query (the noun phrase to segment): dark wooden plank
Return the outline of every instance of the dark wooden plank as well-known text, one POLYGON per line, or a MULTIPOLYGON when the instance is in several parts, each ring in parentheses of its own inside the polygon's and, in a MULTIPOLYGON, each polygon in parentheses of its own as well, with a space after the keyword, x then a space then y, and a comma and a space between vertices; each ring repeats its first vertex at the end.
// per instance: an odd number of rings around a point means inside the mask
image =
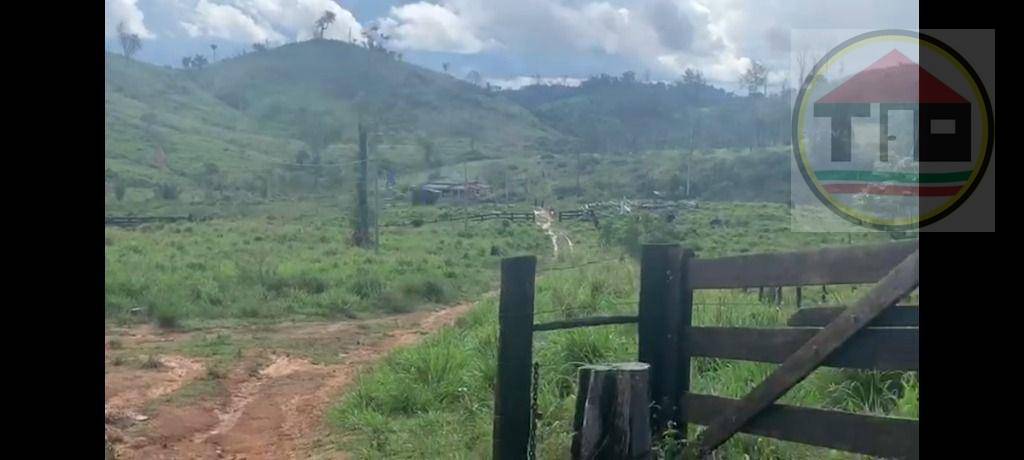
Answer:
POLYGON ((746 255, 713 259, 695 259, 692 263, 692 285, 694 289, 740 288, 744 287, 874 283, 917 248, 917 240, 877 245, 820 249, 816 251, 746 255))
POLYGON ((528 457, 531 415, 530 409, 532 350, 532 326, 534 318, 534 304, 536 257, 532 256, 504 258, 501 263, 501 282, 499 302, 498 364, 495 391, 495 404, 492 452, 494 459, 522 459, 528 457))
MULTIPOLYGON (((840 306, 827 306, 825 307, 816 307, 803 309, 795 313, 788 319, 787 325, 797 327, 823 327, 840 315, 848 307, 840 306)), ((919 327, 919 309, 917 305, 898 305, 886 310, 867 326, 871 328, 884 327, 919 327)))
POLYGON ((688 260, 690 252, 684 250, 676 244, 649 244, 643 246, 642 250, 638 324, 638 360, 651 365, 650 373, 652 401, 655 406, 652 411, 654 433, 657 438, 672 424, 679 425, 678 403, 680 395, 688 388, 689 365, 683 365, 679 358, 682 330, 689 324, 693 297, 686 294, 691 291, 684 288, 684 259, 688 260))
MULTIPOLYGON (((773 363, 781 363, 822 330, 818 328, 780 328, 700 327, 689 330, 687 343, 691 356, 773 363)), ((919 370, 919 334, 917 328, 887 328, 883 329, 866 329, 857 333, 845 344, 829 356, 821 365, 833 367, 881 370, 919 370)))
POLYGON ((916 249, 911 255, 901 262, 888 274, 880 280, 876 286, 827 326, 821 330, 781 364, 763 381, 733 407, 719 415, 684 452, 684 458, 702 458, 723 443, 753 418, 802 380, 859 331, 864 328, 882 312, 916 288, 919 283, 919 253, 916 249))
MULTIPOLYGON (((884 417, 777 404, 772 404, 742 428, 741 432, 783 440, 886 458, 919 459, 919 421, 915 419, 884 417)), ((740 401, 734 399, 690 393, 684 396, 682 406, 687 409, 687 421, 707 426, 720 413, 732 410, 740 401)))
POLYGON ((533 325, 533 331, 545 331, 604 325, 637 323, 639 317, 635 316, 600 316, 557 321, 555 321, 533 325))

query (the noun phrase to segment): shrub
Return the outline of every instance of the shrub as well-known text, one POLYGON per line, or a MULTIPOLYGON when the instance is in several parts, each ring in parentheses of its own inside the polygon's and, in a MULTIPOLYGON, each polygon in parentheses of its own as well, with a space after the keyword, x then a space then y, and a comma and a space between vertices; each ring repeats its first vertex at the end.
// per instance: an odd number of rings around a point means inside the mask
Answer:
POLYGON ((369 273, 363 273, 355 278, 351 283, 350 290, 360 298, 364 300, 370 299, 379 296, 384 292, 386 284, 379 276, 369 273))
POLYGON ((176 307, 160 306, 155 307, 151 306, 150 309, 150 314, 157 326, 163 329, 177 329, 180 325, 180 313, 176 307))
POLYGON ((163 363, 156 357, 152 355, 148 355, 147 358, 140 363, 140 367, 144 369, 157 369, 163 366, 163 363))
POLYGON ((162 183, 157 186, 155 192, 155 196, 160 199, 167 200, 175 200, 179 197, 180 191, 179 187, 175 184, 171 183, 162 183))
POLYGON ((450 284, 444 281, 429 279, 414 281, 405 283, 402 288, 402 293, 408 297, 418 298, 435 303, 444 303, 448 302, 453 298, 452 291, 450 284))
POLYGON ((415 302, 407 297, 395 292, 390 291, 380 294, 374 301, 374 308, 384 312, 393 314, 400 313, 407 313, 415 310, 415 302))

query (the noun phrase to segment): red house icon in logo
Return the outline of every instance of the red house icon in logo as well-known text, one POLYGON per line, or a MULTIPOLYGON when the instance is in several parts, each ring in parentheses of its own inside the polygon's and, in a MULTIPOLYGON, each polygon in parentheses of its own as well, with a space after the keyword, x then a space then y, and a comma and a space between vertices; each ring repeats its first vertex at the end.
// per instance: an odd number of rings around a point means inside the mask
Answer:
POLYGON ((878 104, 880 129, 879 144, 879 161, 888 161, 889 141, 895 137, 889 134, 889 112, 896 110, 913 110, 913 152, 915 161, 928 162, 971 162, 971 104, 951 88, 898 51, 893 50, 822 97, 814 103, 814 117, 831 117, 831 162, 850 162, 851 158, 852 117, 871 117, 871 104, 878 104), (925 132, 919 134, 922 124, 925 132))

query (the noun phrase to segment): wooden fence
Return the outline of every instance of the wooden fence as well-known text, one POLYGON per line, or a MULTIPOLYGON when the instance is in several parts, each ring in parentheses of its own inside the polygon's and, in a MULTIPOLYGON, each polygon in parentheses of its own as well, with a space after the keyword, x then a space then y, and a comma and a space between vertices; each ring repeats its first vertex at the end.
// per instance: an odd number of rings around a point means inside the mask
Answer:
POLYGON ((658 200, 649 202, 639 201, 618 202, 612 201, 589 203, 582 208, 578 209, 559 211, 558 216, 559 221, 577 219, 590 219, 592 215, 597 216, 606 217, 610 215, 617 215, 622 213, 624 203, 630 211, 636 210, 655 211, 669 209, 683 210, 692 209, 696 209, 700 206, 694 201, 674 201, 658 200))
POLYGON ((105 226, 128 227, 133 227, 145 224, 162 223, 171 223, 185 221, 198 221, 207 220, 208 218, 187 215, 185 216, 109 216, 105 217, 105 226))
POLYGON ((654 437, 672 425, 685 436, 688 423, 709 427, 685 447, 684 458, 702 458, 738 432, 870 455, 892 458, 918 458, 918 420, 774 404, 782 395, 819 366, 861 369, 917 371, 919 364, 918 306, 894 305, 918 286, 916 240, 879 245, 822 249, 814 251, 748 255, 701 260, 677 245, 645 245, 642 254, 638 315, 592 317, 534 324, 533 307, 536 259, 531 256, 503 259, 499 320, 499 343, 494 422, 493 454, 496 459, 526 458, 530 433, 530 378, 534 332, 615 324, 637 324, 639 361, 649 364, 654 437), (821 307, 798 310, 783 328, 692 326, 693 291, 707 289, 877 283, 864 297, 847 307, 821 307), (759 385, 742 400, 690 392, 691 358, 716 358, 781 364, 759 385))
POLYGON ((494 212, 483 213, 468 215, 439 217, 432 220, 424 220, 395 223, 382 224, 381 227, 399 227, 414 226, 437 223, 466 221, 475 222, 481 222, 491 220, 508 220, 514 222, 518 221, 529 222, 535 222, 535 214, 532 212, 496 211, 494 212))

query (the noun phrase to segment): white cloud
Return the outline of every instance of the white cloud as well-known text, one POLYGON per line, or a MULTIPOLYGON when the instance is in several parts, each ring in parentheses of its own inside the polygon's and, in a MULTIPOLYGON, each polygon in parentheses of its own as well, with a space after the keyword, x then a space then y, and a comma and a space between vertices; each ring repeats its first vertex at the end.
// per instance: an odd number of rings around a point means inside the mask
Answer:
MULTIPOLYGON (((876 27, 916 27, 917 3, 913 1, 864 0, 869 3, 813 0, 441 0, 436 4, 421 2, 393 8, 385 20, 404 49, 474 53, 493 49, 480 44, 500 44, 496 48, 526 59, 538 55, 561 55, 570 60, 581 54, 612 56, 651 70, 658 77, 677 77, 687 68, 700 68, 711 81, 734 81, 756 60, 766 63, 771 70, 787 67, 788 32, 791 28, 876 27)), ((781 81, 782 77, 774 73, 772 77, 781 81)))
POLYGON ((485 42, 477 37, 470 22, 444 6, 423 2, 419 2, 391 8, 389 16, 381 21, 381 32, 390 37, 389 43, 399 49, 447 52, 465 54, 474 54, 494 46, 496 42, 485 42))
POLYGON ((194 9, 195 14, 191 19, 181 21, 181 25, 191 37, 211 37, 250 43, 269 41, 278 41, 284 38, 281 34, 274 30, 269 24, 261 23, 260 18, 252 16, 232 5, 212 3, 206 0, 199 0, 194 9))
MULTIPOLYGON (((159 8, 164 15, 172 17, 173 27, 193 38, 208 37, 246 44, 268 41, 277 43, 306 40, 312 37, 314 22, 327 11, 334 13, 335 20, 325 33, 325 38, 356 42, 362 41, 362 27, 351 13, 332 0, 161 0, 154 8, 159 8)), ((173 31, 168 31, 166 35, 173 35, 173 31)))
POLYGON ((351 33, 351 41, 361 41, 362 26, 351 13, 332 0, 236 0, 236 4, 250 13, 258 16, 278 30, 285 31, 295 40, 305 40, 312 37, 314 23, 326 10, 335 14, 335 22, 325 31, 325 38, 348 41, 351 33))
POLYGON ((105 36, 110 37, 116 36, 118 24, 123 21, 126 27, 129 32, 138 34, 142 39, 153 39, 157 36, 144 25, 144 14, 138 6, 136 0, 105 0, 105 36))
POLYGON ((532 55, 563 55, 570 59, 577 53, 613 56, 650 68, 657 75, 679 75, 686 66, 697 64, 719 77, 750 64, 723 40, 721 19, 708 7, 699 3, 682 0, 640 0, 628 2, 548 0, 444 0, 436 5, 423 2, 393 8, 385 23, 403 49, 475 53, 491 49, 481 44, 501 44, 495 48, 528 58, 532 55))
POLYGON ((518 76, 509 78, 489 78, 485 80, 492 85, 497 86, 503 89, 518 89, 527 86, 537 84, 552 86, 563 86, 574 87, 578 86, 582 83, 583 79, 579 78, 565 77, 541 77, 539 81, 536 77, 530 76, 518 76))
MULTIPOLYGON (((416 51, 443 52, 481 56, 475 66, 481 73, 498 72, 507 75, 540 73, 550 75, 577 72, 650 71, 654 79, 676 79, 687 68, 699 68, 714 83, 733 82, 756 60, 764 62, 773 73, 788 67, 788 35, 791 28, 916 28, 918 6, 914 0, 862 0, 857 3, 837 0, 371 0, 395 7, 376 6, 387 14, 376 19, 390 38, 388 47, 402 49, 412 59, 416 51)), ((312 24, 325 10, 335 13, 336 21, 326 32, 328 38, 361 42, 363 27, 350 12, 333 0, 147 0, 139 7, 136 0, 107 0, 107 35, 121 19, 143 37, 167 39, 179 35, 216 37, 246 45, 269 38, 273 41, 305 40, 312 36, 312 24), (143 9, 148 20, 143 25, 143 9)))

